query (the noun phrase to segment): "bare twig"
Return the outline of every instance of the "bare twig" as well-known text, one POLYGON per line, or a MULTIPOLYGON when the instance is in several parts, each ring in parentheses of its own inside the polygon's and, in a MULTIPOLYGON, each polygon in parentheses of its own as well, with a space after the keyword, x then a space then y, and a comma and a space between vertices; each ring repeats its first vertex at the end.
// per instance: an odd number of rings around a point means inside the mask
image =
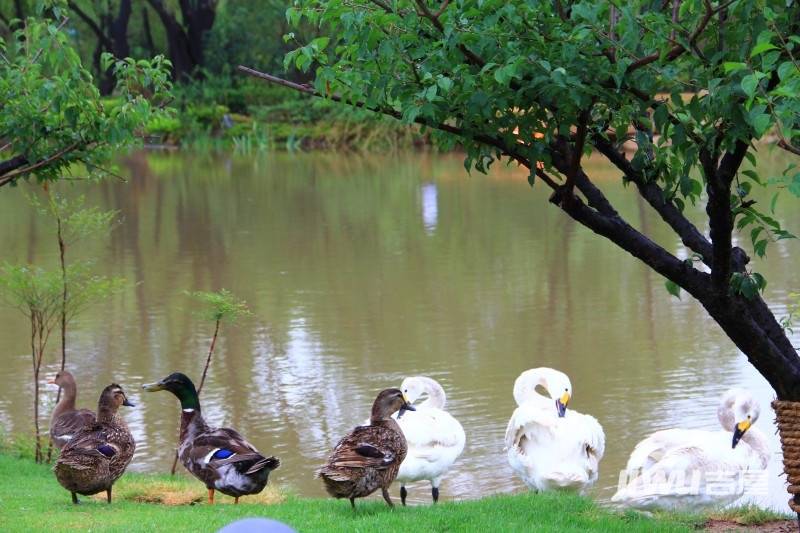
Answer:
POLYGON ((220 327, 220 319, 217 319, 215 323, 215 327, 206 361, 201 380, 197 389, 198 396, 202 390, 207 374, 214 351, 220 327))
POLYGON ((777 146, 787 151, 796 155, 800 155, 800 148, 796 147, 792 145, 784 138, 783 138, 778 141, 777 146))
POLYGON ((450 2, 450 0, 444 0, 439 9, 433 16, 438 19, 444 12, 445 10, 448 6, 450 2))
POLYGON ((671 41, 674 42, 676 38, 676 28, 678 24, 678 18, 681 0, 672 0, 672 21, 673 27, 671 31, 670 38, 671 41))

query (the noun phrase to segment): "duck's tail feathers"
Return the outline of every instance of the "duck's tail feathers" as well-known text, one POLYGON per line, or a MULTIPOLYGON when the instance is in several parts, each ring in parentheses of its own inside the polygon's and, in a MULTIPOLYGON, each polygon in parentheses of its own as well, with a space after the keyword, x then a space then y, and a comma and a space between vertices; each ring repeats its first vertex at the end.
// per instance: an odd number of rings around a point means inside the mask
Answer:
POLYGON ((268 457, 263 457, 258 461, 253 464, 244 474, 252 474, 261 470, 266 469, 270 471, 277 469, 280 465, 280 460, 273 456, 268 457))

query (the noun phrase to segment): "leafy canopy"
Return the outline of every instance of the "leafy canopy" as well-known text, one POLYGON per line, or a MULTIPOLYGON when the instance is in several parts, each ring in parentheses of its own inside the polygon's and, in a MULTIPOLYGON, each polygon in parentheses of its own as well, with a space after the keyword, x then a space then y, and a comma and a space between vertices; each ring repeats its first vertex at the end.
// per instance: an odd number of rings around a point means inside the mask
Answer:
MULTIPOLYGON (((26 265, 13 265, 6 263, 0 269, 0 298, 29 317, 36 315, 41 324, 48 330, 55 326, 60 317, 63 295, 62 272, 54 270, 46 270, 39 267, 26 265)), ((123 289, 127 283, 121 278, 109 278, 92 274, 88 263, 78 263, 68 266, 66 271, 67 281, 71 288, 66 301, 66 316, 68 322, 93 304, 123 289)))
POLYGON ((111 67, 118 82, 116 101, 103 101, 91 75, 83 66, 79 57, 62 28, 65 23, 65 1, 43 2, 40 8, 40 17, 12 23, 16 29, 4 40, 0 39, 0 186, 34 175, 40 181, 56 180, 61 177, 71 165, 81 162, 90 176, 103 174, 102 165, 118 150, 134 142, 138 130, 165 100, 165 94, 171 88, 168 76, 168 62, 159 56, 151 60, 115 59, 107 54, 102 57, 103 69, 111 67))
MULTIPOLYGON (((312 24, 325 34, 286 55, 286 64, 315 72, 314 88, 321 95, 338 95, 349 102, 458 134, 438 136, 446 147, 460 141, 467 150, 466 167, 482 171, 500 157, 542 162, 546 170, 569 174, 570 163, 556 165, 553 146, 565 138, 579 151, 588 152, 593 144, 632 141, 635 151, 626 180, 633 174, 659 185, 664 197, 680 210, 699 201, 708 177, 701 164, 705 152, 715 157, 758 139, 777 139, 782 147, 800 155, 800 9, 796 0, 739 0, 720 2, 701 0, 606 2, 596 1, 417 0, 296 0, 286 17, 293 25, 312 24)), ((771 185, 800 197, 800 171, 792 164, 782 175, 769 180, 750 168, 738 175, 731 206, 740 230, 748 229, 756 255, 763 256, 769 241, 790 237, 770 211, 752 202, 751 188, 771 185)))

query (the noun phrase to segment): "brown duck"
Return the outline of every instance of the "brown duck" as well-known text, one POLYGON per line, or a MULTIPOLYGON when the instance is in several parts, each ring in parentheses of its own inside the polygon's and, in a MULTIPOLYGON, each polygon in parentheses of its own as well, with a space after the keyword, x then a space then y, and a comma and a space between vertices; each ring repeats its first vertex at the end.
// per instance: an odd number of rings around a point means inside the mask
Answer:
POLYGON ((214 428, 207 425, 202 416, 198 395, 193 383, 185 374, 175 372, 158 382, 142 385, 146 391, 169 391, 179 399, 182 410, 180 432, 179 458, 187 470, 204 483, 208 491, 209 501, 213 505, 215 491, 234 497, 237 504, 241 496, 260 493, 268 483, 269 474, 280 465, 280 460, 273 456, 264 456, 235 430, 230 428, 214 428))
POLYGON ((62 449, 54 469, 57 480, 64 488, 71 492, 73 503, 78 504, 77 494, 90 495, 106 491, 108 503, 111 503, 113 483, 122 475, 132 458, 135 448, 135 442, 127 426, 117 413, 121 405, 132 406, 121 387, 116 384, 111 384, 104 389, 100 397, 96 422, 78 430, 62 449))
POLYGON ((325 465, 317 471, 317 476, 323 479, 328 494, 337 498, 348 498, 355 510, 355 498, 367 496, 380 488, 384 499, 390 507, 394 507, 387 489, 396 478, 399 468, 407 453, 407 443, 400 427, 391 416, 397 411, 400 418, 405 410, 415 410, 399 389, 392 389, 381 390, 373 404, 369 425, 357 427, 337 444, 325 465))
POLYGON ((62 397, 52 413, 49 432, 54 446, 60 449, 64 447, 67 443, 78 431, 86 426, 95 422, 96 416, 93 411, 86 409, 76 409, 77 387, 74 377, 70 372, 63 370, 56 374, 54 378, 47 382, 58 385, 62 391, 62 397))

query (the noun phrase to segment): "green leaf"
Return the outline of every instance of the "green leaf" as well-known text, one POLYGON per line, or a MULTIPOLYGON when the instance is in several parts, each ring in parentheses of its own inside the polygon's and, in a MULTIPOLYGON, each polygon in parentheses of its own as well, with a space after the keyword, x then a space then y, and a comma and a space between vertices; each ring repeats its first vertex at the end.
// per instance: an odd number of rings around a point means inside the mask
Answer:
POLYGON ((330 37, 319 37, 312 40, 310 44, 311 47, 318 51, 322 51, 326 48, 330 41, 330 37))
POLYGON ((751 52, 750 55, 751 58, 755 57, 765 52, 770 50, 774 50, 778 49, 778 47, 769 42, 761 42, 754 47, 751 52))
POLYGON ((751 118, 751 122, 754 130, 754 136, 758 138, 762 137, 767 131, 770 127, 772 123, 772 116, 765 113, 763 113, 751 118))
POLYGON ((680 291, 680 286, 674 282, 670 280, 665 280, 665 287, 669 294, 681 300, 680 291))
POLYGON ((442 76, 437 79, 437 85, 441 88, 443 93, 448 93, 453 86, 453 80, 446 76, 442 76))
POLYGON ((723 67, 725 74, 728 74, 740 70, 744 69, 748 67, 746 63, 742 62, 724 62, 723 67))
POLYGON ((779 196, 779 192, 775 192, 773 196, 770 203, 770 212, 774 214, 777 201, 779 196))
POLYGON ((749 74, 743 78, 741 82, 741 86, 746 95, 752 97, 755 93, 758 86, 759 80, 754 74, 749 74))
POLYGON ((761 258, 765 257, 766 248, 768 243, 768 239, 763 239, 754 243, 754 252, 761 258))

